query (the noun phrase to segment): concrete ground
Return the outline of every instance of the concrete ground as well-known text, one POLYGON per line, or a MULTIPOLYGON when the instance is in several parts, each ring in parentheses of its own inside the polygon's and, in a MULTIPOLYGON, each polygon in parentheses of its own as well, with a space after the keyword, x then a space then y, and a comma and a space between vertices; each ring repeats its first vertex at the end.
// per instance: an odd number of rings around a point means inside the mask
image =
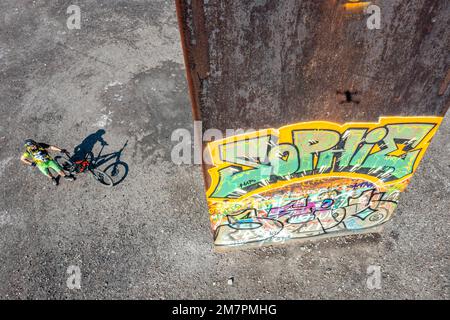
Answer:
MULTIPOLYGON (((369 299, 416 298, 449 299, 449 215, 450 167, 448 155, 450 151, 450 117, 446 118, 409 188, 402 197, 396 216, 380 235, 356 236, 310 243, 218 253, 213 250, 200 166, 176 166, 170 161, 171 133, 176 128, 192 128, 191 108, 188 97, 174 5, 171 0, 34 0, 1 0, 0 8, 0 297, 4 299, 162 299, 175 298, 298 299, 306 298, 369 299), (26 167, 18 161, 23 139, 29 137, 72 149, 99 129, 104 129, 105 153, 117 152, 129 140, 120 157, 128 166, 129 171, 123 182, 111 189, 104 188, 86 175, 72 183, 63 181, 57 189, 34 169, 26 167), (68 30, 66 9, 71 3, 81 6, 82 21, 81 30, 68 30), (381 266, 381 289, 369 289, 366 284, 368 266, 381 266), (81 271, 81 289, 70 289, 67 284, 69 266, 78 266, 81 271), (233 285, 228 284, 229 277, 234 277, 233 285)), ((93 149, 96 153, 101 149, 98 142, 93 149)))

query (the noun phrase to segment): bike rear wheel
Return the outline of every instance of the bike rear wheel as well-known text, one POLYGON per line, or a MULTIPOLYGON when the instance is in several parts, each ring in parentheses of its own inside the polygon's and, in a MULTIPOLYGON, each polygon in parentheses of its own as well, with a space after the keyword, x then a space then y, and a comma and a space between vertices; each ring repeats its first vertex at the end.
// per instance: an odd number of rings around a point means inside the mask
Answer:
POLYGON ((65 155, 59 155, 54 158, 54 159, 57 163, 63 170, 65 173, 70 175, 74 173, 75 169, 75 164, 65 155))
POLYGON ((90 173, 92 174, 93 178, 99 182, 103 185, 108 187, 112 187, 114 184, 112 179, 109 175, 102 171, 94 168, 95 169, 90 169, 90 173))

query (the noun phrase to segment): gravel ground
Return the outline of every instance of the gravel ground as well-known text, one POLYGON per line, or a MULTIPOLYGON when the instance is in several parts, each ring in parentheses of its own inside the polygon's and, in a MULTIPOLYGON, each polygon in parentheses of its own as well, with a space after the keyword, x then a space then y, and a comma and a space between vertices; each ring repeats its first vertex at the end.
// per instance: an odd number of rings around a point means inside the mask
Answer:
MULTIPOLYGON (((200 166, 176 166, 170 160, 172 130, 179 128, 192 129, 191 107, 188 97, 174 5, 171 1, 69 0, 1 0, 0 8, 0 298, 7 299, 162 299, 172 298, 301 299, 306 298, 369 299, 416 298, 449 299, 449 213, 450 169, 448 158, 450 150, 450 117, 446 118, 409 188, 403 195, 396 215, 380 235, 353 236, 310 243, 218 253, 213 250, 200 166), (105 130, 102 137, 107 143, 102 154, 117 152, 129 141, 119 158, 128 166, 128 173, 121 183, 111 189, 104 188, 87 176, 81 176, 73 183, 63 181, 57 189, 35 170, 19 164, 23 138, 31 137, 70 149, 93 142, 101 129, 105 130), (82 21, 81 30, 68 30, 66 8, 73 3, 81 7, 82 21), (381 288, 369 289, 366 283, 368 266, 380 266, 382 275, 381 288), (67 286, 67 268, 77 265, 81 272, 81 289, 72 289, 67 286)), ((97 154, 102 146, 97 142, 92 150, 97 154)))

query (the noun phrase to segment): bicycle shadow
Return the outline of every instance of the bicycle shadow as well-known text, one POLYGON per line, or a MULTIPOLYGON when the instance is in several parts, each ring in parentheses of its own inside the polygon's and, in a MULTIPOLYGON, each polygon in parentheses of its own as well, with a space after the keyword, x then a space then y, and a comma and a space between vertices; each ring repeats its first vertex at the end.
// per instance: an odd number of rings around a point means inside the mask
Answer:
POLYGON ((122 148, 118 151, 103 155, 101 154, 105 146, 103 144, 101 149, 93 161, 93 164, 95 168, 102 166, 101 170, 102 170, 107 174, 113 179, 113 186, 120 184, 127 176, 129 171, 129 167, 127 163, 121 160, 122 153, 127 146, 128 140, 124 143, 122 148))
POLYGON ((129 171, 129 167, 127 163, 121 160, 122 154, 127 145, 128 139, 120 150, 106 154, 102 154, 105 148, 109 144, 104 140, 103 136, 106 132, 105 130, 101 129, 96 132, 86 137, 79 145, 74 148, 74 153, 70 160, 77 160, 90 159, 93 168, 99 168, 110 176, 113 180, 113 186, 120 184, 127 176, 129 171), (101 148, 97 155, 94 155, 93 150, 97 143, 101 143, 101 148))

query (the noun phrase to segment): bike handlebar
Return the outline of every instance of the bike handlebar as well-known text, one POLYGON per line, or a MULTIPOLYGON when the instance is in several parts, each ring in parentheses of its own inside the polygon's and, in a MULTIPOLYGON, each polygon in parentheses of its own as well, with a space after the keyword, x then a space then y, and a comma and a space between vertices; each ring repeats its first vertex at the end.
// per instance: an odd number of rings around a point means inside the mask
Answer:
POLYGON ((71 157, 70 153, 66 150, 62 150, 61 153, 66 155, 66 156, 70 158, 71 157))

